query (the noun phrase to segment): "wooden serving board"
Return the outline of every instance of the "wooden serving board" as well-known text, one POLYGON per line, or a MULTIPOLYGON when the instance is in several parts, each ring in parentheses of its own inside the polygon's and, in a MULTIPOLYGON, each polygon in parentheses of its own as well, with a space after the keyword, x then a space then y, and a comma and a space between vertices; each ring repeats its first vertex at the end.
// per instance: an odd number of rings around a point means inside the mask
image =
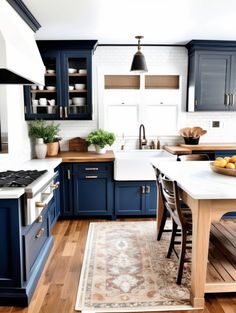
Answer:
POLYGON ((77 138, 74 138, 70 140, 69 141, 69 151, 83 152, 87 152, 88 150, 88 145, 85 139, 79 137, 75 137, 77 138))

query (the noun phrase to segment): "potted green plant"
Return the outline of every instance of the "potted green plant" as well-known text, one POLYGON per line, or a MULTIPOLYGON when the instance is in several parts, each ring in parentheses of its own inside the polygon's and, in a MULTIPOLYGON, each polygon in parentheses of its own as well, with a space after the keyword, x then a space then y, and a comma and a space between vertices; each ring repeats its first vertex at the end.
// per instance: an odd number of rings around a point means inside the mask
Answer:
POLYGON ((104 154, 106 151, 106 146, 110 146, 114 143, 115 139, 115 134, 102 129, 97 129, 99 130, 93 131, 88 135, 88 136, 86 140, 87 141, 89 145, 94 144, 96 149, 97 153, 104 154))
POLYGON ((46 124, 45 121, 41 120, 35 120, 31 122, 30 122, 28 126, 29 126, 29 136, 35 139, 36 144, 35 145, 35 149, 36 157, 40 159, 41 159, 45 158, 47 151, 47 146, 45 143, 46 136, 45 127, 46 124))
POLYGON ((45 141, 47 144, 47 155, 50 156, 55 156, 58 154, 59 148, 59 140, 62 138, 58 137, 60 129, 60 125, 58 124, 51 123, 51 124, 46 125, 45 130, 45 141))
POLYGON ((35 139, 36 139, 35 151, 36 153, 37 158, 41 158, 39 159, 45 158, 46 154, 49 156, 54 156, 58 154, 59 147, 59 143, 58 143, 61 138, 59 137, 58 136, 60 130, 60 126, 61 125, 52 123, 50 124, 46 124, 46 122, 42 120, 35 120, 30 123, 29 124, 29 136, 35 139))

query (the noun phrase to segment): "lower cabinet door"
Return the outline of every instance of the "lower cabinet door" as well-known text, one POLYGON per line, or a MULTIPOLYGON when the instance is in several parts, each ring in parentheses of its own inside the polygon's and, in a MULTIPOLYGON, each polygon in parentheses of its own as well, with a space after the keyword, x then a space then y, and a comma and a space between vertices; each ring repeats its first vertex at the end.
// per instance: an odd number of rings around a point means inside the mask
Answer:
POLYGON ((112 216, 113 212, 113 184, 111 180, 110 176, 105 173, 92 173, 94 174, 82 175, 74 175, 74 215, 79 216, 112 216))
POLYGON ((60 211, 61 209, 60 215, 63 216, 69 216, 69 217, 73 216, 74 212, 73 205, 73 170, 72 164, 63 163, 60 167, 60 188, 59 186, 60 192, 60 211))
POLYGON ((145 200, 146 198, 145 209, 145 215, 156 215, 157 211, 157 189, 156 182, 146 182, 145 189, 146 187, 146 195, 145 200))
POLYGON ((152 215, 156 215, 156 199, 157 201, 156 183, 151 181, 125 181, 121 182, 115 182, 115 214, 118 216, 126 215, 127 216, 152 215))

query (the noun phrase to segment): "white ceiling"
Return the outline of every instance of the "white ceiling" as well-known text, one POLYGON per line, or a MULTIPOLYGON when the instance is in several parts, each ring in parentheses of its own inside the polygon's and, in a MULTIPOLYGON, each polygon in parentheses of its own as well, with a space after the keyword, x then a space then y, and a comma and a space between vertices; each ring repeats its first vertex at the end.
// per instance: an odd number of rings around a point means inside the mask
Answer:
POLYGON ((236 40, 236 0, 22 0, 28 8, 42 26, 36 34, 36 39, 98 39, 98 43, 123 44, 136 44, 135 35, 144 35, 143 44, 183 44, 193 39, 232 40, 236 40))

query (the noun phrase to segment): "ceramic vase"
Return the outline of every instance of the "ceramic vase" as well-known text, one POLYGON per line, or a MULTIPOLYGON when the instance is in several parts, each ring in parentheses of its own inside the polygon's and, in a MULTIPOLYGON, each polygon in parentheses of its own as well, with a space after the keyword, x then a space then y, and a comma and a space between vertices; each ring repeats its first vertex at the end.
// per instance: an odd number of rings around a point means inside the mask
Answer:
POLYGON ((36 157, 39 159, 44 159, 46 157, 47 149, 47 145, 44 143, 43 138, 37 138, 36 141, 35 149, 36 157))
POLYGON ((105 154, 106 152, 106 148, 105 147, 103 148, 99 147, 101 146, 96 145, 96 152, 99 154, 105 154))

